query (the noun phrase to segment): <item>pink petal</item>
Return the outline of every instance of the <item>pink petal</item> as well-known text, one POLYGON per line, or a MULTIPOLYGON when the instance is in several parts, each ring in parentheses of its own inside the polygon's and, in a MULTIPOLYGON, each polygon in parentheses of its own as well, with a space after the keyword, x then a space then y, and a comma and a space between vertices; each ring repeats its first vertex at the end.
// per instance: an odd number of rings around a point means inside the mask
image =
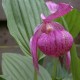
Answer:
POLYGON ((39 25, 36 27, 35 26, 34 33, 38 30, 40 30, 38 29, 42 27, 39 25))
POLYGON ((53 22, 51 23, 53 27, 54 28, 56 29, 54 30, 65 30, 63 26, 57 22, 53 22))
POLYGON ((33 36, 30 40, 30 49, 33 59, 33 63, 35 68, 37 72, 39 71, 38 62, 37 47, 37 41, 41 33, 41 28, 42 24, 40 25, 39 25, 33 36))
POLYGON ((71 34, 67 31, 64 30, 61 32, 62 36, 62 44, 65 51, 69 51, 71 49, 73 42, 73 38, 71 34))
POLYGON ((51 2, 53 1, 50 1, 46 2, 46 4, 51 13, 55 13, 58 9, 59 6, 55 3, 51 2))
POLYGON ((49 21, 53 20, 53 19, 56 19, 56 18, 63 16, 72 10, 72 6, 69 5, 69 4, 66 4, 66 3, 59 3, 58 5, 55 6, 59 6, 57 8, 55 7, 52 8, 52 9, 50 9, 50 4, 51 4, 51 6, 54 6, 55 3, 52 2, 51 1, 47 2, 47 4, 50 11, 52 14, 50 15, 46 18, 49 21), (53 13, 52 13, 52 10, 53 10, 53 13), (52 4, 54 4, 52 5, 52 4), (56 10, 55 10, 56 9, 56 10))
POLYGON ((69 71, 70 67, 71 58, 70 55, 70 51, 68 51, 66 55, 66 67, 69 71))
POLYGON ((73 39, 69 32, 66 31, 61 29, 62 30, 58 29, 55 29, 55 27, 52 28, 54 29, 50 32, 46 34, 47 33, 42 33, 39 38, 38 41, 38 46, 41 51, 45 54, 49 56, 51 56, 58 57, 63 55, 68 51, 71 49, 73 43, 73 39))
POLYGON ((41 14, 41 18, 42 20, 46 19, 46 17, 42 12, 41 14))
POLYGON ((43 21, 43 23, 45 23, 52 22, 47 20, 45 15, 42 13, 41 14, 41 18, 43 21))
POLYGON ((38 65, 38 61, 37 50, 37 40, 34 41, 36 42, 33 42, 34 40, 33 36, 30 40, 30 49, 33 59, 33 63, 36 70, 37 72, 39 69, 38 65))

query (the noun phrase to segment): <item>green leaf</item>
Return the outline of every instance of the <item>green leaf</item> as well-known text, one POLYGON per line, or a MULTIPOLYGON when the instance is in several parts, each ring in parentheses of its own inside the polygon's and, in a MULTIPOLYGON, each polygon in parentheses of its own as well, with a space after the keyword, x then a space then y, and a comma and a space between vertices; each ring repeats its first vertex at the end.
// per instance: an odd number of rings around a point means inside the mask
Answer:
POLYGON ((72 75, 71 73, 70 75, 63 79, 61 80, 73 80, 72 75))
POLYGON ((43 13, 47 14, 48 12, 47 8, 45 4, 44 0, 2 0, 3 9, 4 9, 7 19, 8 27, 9 30, 11 35, 13 36, 18 43, 20 47, 25 54, 29 54, 30 56, 29 41, 30 39, 33 34, 33 31, 35 27, 41 23, 41 21, 40 14, 43 13))
MULTIPOLYGON (((33 80, 34 78, 34 68, 32 63, 32 59, 25 56, 24 56, 17 54, 5 53, 4 55, 3 53, 2 62, 2 67, 3 75, 6 75, 11 77, 11 80, 33 80)), ((38 75, 38 80, 51 80, 51 78, 49 74, 43 67, 39 66, 40 68, 40 75, 38 75)))
POLYGON ((0 80, 12 80, 10 76, 6 75, 0 75, 0 80))
POLYGON ((44 66, 50 74, 53 78, 54 79, 53 80, 55 80, 54 78, 56 78, 56 80, 58 80, 64 79, 64 78, 68 77, 68 73, 64 67, 62 66, 61 65, 60 61, 57 59, 53 57, 52 58, 50 57, 46 57, 44 60, 44 66))
POLYGON ((74 44, 71 50, 71 69, 73 76, 73 80, 80 80, 80 60, 77 55, 75 44, 74 44))
MULTIPOLYGON (((76 36, 77 38, 78 33, 79 35, 80 29, 80 11, 79 11, 75 9, 74 9, 66 15, 64 17, 65 20, 69 29, 69 31, 75 39, 76 36)), ((64 27, 65 25, 61 18, 57 19, 56 21, 60 22, 64 27)))
POLYGON ((4 78, 0 77, 0 80, 6 80, 4 78))

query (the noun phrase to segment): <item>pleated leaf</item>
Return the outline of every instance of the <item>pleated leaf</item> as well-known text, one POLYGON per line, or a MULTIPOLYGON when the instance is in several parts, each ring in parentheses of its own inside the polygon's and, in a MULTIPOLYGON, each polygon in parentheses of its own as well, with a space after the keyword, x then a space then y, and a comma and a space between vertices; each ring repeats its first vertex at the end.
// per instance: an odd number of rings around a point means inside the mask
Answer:
POLYGON ((35 27, 41 23, 41 21, 40 14, 43 13, 47 14, 48 12, 47 8, 44 2, 44 0, 3 0, 2 2, 3 8, 5 12, 7 19, 8 28, 10 32, 10 33, 15 39, 18 43, 22 50, 25 54, 30 54, 29 43, 29 41, 32 35, 33 35, 33 31, 35 27))
MULTIPOLYGON (((3 75, 7 75, 7 76, 11 77, 11 80, 34 80, 34 68, 32 63, 32 59, 18 54, 5 53, 4 55, 3 53, 2 62, 2 67, 3 75)), ((40 66, 39 65, 40 69, 40 75, 38 76, 38 80, 51 80, 51 78, 47 71, 42 67, 40 66)))

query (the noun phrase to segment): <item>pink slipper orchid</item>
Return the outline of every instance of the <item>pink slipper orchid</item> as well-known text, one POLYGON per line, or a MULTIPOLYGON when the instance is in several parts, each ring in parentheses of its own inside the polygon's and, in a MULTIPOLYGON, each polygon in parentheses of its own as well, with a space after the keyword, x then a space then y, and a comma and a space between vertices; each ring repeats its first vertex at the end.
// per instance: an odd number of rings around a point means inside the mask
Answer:
POLYGON ((32 54, 34 66, 37 72, 38 70, 39 72, 38 61, 37 48, 38 48, 46 55, 55 57, 59 57, 65 54, 67 54, 67 52, 71 49, 73 41, 73 38, 69 32, 65 30, 63 26, 60 24, 56 22, 53 22, 51 21, 66 14, 70 11, 72 10, 72 6, 68 5, 70 4, 61 3, 57 4, 50 1, 49 1, 47 2, 46 3, 46 4, 51 13, 48 17, 47 15, 47 17, 42 14, 41 15, 42 20, 43 20, 42 24, 38 25, 35 30, 34 33, 34 34, 30 40, 30 49, 32 54))

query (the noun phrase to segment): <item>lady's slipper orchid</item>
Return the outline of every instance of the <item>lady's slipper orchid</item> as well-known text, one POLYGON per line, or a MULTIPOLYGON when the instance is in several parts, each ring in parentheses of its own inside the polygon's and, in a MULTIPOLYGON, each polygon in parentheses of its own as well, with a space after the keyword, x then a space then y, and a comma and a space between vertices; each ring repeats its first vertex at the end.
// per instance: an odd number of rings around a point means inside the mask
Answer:
POLYGON ((66 14, 70 11, 72 10, 72 6, 71 6, 68 4, 62 3, 56 4, 50 1, 49 1, 47 2, 46 3, 46 4, 49 9, 51 13, 48 17, 47 15, 47 17, 42 14, 41 15, 42 20, 43 20, 42 24, 38 25, 35 30, 34 33, 34 34, 30 40, 30 49, 32 54, 33 60, 34 65, 36 70, 38 71, 39 70, 38 63, 37 48, 38 48, 46 55, 57 57, 59 57, 65 54, 66 53, 67 55, 67 53, 70 49, 72 47, 73 39, 70 33, 64 29, 64 27, 60 24, 56 22, 53 22, 51 21, 66 14))

